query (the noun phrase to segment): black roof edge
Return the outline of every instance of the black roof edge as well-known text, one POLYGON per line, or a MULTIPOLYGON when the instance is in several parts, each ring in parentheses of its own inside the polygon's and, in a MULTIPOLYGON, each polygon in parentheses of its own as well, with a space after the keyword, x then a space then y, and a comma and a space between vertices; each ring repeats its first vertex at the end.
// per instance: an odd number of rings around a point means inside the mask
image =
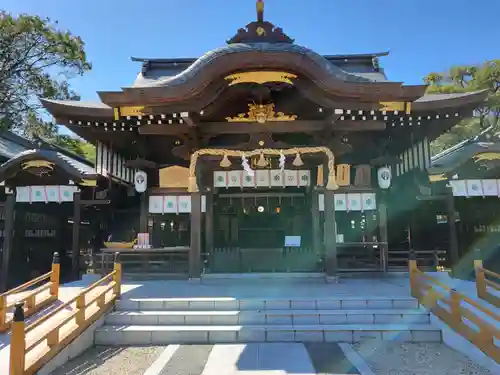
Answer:
POLYGON ((86 164, 90 167, 96 166, 94 165, 96 164, 89 160, 84 157, 73 152, 59 145, 51 143, 46 140, 42 138, 37 138, 47 146, 63 154, 65 154, 64 155, 82 163, 86 164))
POLYGON ((0 137, 20 145, 29 149, 30 149, 37 146, 33 143, 33 142, 28 139, 21 136, 11 131, 1 131, 0 133, 0 137))
MULTIPOLYGON (((143 58, 131 56, 131 61, 135 62, 150 63, 181 63, 179 64, 194 63, 198 58, 143 58)), ((348 54, 322 55, 327 59, 351 59, 370 58, 388 56, 390 53, 390 51, 385 51, 383 52, 372 53, 362 54, 348 54)))
POLYGON ((482 136, 490 132, 493 128, 493 126, 489 126, 477 134, 458 143, 446 149, 435 155, 431 159, 431 161, 434 162, 452 153, 461 151, 460 149, 470 144, 480 141, 482 136))

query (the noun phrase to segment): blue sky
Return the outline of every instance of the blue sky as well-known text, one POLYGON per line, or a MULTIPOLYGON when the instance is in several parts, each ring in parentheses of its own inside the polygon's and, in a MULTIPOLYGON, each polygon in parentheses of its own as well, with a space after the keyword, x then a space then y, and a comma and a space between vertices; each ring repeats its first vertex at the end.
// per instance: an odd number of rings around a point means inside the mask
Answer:
MULTIPOLYGON (((322 54, 365 53, 390 50, 391 54, 380 61, 390 79, 411 84, 421 83, 423 76, 432 71, 442 71, 454 64, 470 64, 479 63, 487 59, 500 58, 500 24, 498 20, 500 12, 500 1, 494 0, 265 0, 265 19, 280 27, 299 44, 306 46, 322 54)), ((207 51, 220 46, 240 28, 255 19, 255 0, 87 0, 83 1, 47 0, 0 0, 0 7, 10 12, 36 14, 58 20, 61 27, 70 30, 85 41, 89 60, 93 63, 93 71, 72 81, 72 87, 86 100, 97 99, 96 90, 115 90, 131 84, 140 68, 140 63, 132 63, 129 57, 198 57, 207 51)))

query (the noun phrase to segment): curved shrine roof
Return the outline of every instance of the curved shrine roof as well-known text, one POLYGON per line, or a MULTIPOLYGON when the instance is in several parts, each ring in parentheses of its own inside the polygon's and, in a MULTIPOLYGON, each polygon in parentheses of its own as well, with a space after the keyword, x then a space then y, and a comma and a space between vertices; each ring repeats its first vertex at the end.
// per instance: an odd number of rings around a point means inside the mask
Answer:
MULTIPOLYGON (((152 86, 158 81, 163 81, 178 75, 187 69, 200 59, 194 58, 176 58, 172 59, 158 58, 143 58, 131 57, 132 61, 137 62, 142 62, 143 66, 136 79, 130 87, 143 87, 152 86)), ((387 56, 390 52, 379 52, 381 53, 359 54, 327 55, 321 57, 325 59, 327 63, 339 68, 345 72, 350 73, 373 82, 389 81, 382 69, 374 64, 378 57, 387 56)))
POLYGON ((76 179, 94 178, 97 177, 92 166, 89 163, 87 164, 70 157, 60 152, 54 150, 30 149, 29 150, 25 150, 13 156, 7 161, 0 166, 0 178, 6 179, 6 174, 13 170, 13 169, 20 168, 21 163, 36 159, 42 159, 53 163, 58 166, 71 176, 76 179))
MULTIPOLYGON (((70 116, 68 117, 88 116, 105 119, 109 119, 113 118, 113 108, 101 102, 62 100, 40 99, 41 102, 48 111, 55 116, 70 116)), ((433 110, 437 111, 442 108, 458 107, 464 105, 471 105, 479 103, 485 99, 486 95, 485 91, 476 91, 476 92, 449 94, 427 94, 421 97, 414 102, 412 108, 418 111, 433 110)))
POLYGON ((476 136, 461 142, 456 145, 451 147, 432 157, 431 162, 430 174, 437 174, 450 173, 473 158, 483 153, 500 153, 500 141, 499 136, 491 135, 492 127, 486 129, 476 136))

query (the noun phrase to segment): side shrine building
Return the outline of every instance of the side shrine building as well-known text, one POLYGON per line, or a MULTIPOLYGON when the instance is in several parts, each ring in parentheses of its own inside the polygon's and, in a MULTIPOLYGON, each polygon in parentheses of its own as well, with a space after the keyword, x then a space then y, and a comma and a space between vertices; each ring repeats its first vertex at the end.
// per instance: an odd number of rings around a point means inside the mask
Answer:
MULTIPOLYGON (((426 85, 409 85, 389 80, 379 62, 388 52, 351 55, 321 55, 298 44, 280 28, 265 20, 263 2, 257 0, 257 19, 238 31, 222 46, 198 58, 133 58, 141 67, 134 84, 115 91, 98 92, 101 102, 40 100, 56 120, 97 147, 93 188, 84 190, 89 207, 100 200, 110 201, 94 213, 103 245, 94 247, 97 252, 112 253, 118 248, 130 247, 122 252, 143 260, 140 266, 130 263, 128 270, 151 274, 181 274, 197 277, 204 273, 282 272, 321 273, 335 277, 341 272, 405 270, 410 249, 416 250, 421 267, 451 266, 459 261, 456 229, 453 224, 436 231, 436 215, 444 215, 454 224, 453 194, 445 189, 451 199, 428 200, 430 186, 428 171, 431 161, 429 143, 468 115, 485 99, 485 92, 426 95, 426 85)), ((80 249, 78 231, 73 229, 73 253, 80 249)))

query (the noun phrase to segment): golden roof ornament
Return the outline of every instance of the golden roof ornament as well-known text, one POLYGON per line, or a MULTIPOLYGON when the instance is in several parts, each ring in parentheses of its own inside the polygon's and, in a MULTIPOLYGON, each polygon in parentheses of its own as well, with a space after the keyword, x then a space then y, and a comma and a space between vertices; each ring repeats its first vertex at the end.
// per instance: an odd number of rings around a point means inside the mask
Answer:
POLYGON ((256 122, 260 123, 284 121, 294 121, 297 119, 297 115, 287 115, 282 112, 275 112, 275 106, 274 102, 269 104, 248 104, 249 108, 248 113, 241 113, 234 117, 226 117, 227 122, 234 122, 247 123, 256 122))
POLYGON ((257 22, 261 22, 260 23, 264 22, 264 1, 262 0, 257 0, 256 4, 257 18, 257 22))

